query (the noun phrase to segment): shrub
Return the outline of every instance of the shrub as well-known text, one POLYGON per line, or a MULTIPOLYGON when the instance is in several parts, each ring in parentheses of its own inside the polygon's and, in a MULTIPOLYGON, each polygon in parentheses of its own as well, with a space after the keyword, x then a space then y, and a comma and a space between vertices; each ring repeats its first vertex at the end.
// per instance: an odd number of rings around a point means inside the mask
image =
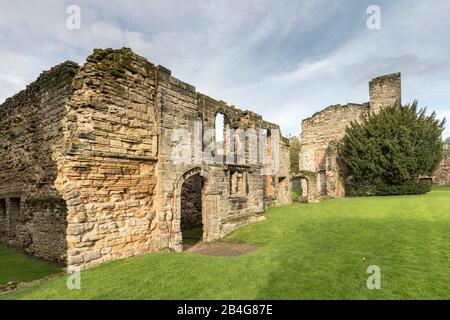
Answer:
POLYGON ((432 184, 426 180, 420 180, 418 181, 410 182, 400 185, 388 185, 384 184, 374 185, 360 184, 362 185, 355 185, 349 190, 348 195, 356 197, 361 196, 377 196, 400 195, 417 195, 424 194, 431 191, 432 184))
POLYGON ((384 109, 377 114, 371 114, 361 123, 353 123, 347 128, 345 137, 339 146, 339 151, 345 167, 352 179, 352 183, 348 191, 349 195, 385 195, 408 194, 421 194, 430 191, 430 185, 419 181, 420 176, 431 176, 438 167, 443 157, 443 149, 442 134, 446 120, 438 121, 434 112, 428 117, 425 109, 418 110, 416 101, 412 105, 403 106, 399 105, 384 109))

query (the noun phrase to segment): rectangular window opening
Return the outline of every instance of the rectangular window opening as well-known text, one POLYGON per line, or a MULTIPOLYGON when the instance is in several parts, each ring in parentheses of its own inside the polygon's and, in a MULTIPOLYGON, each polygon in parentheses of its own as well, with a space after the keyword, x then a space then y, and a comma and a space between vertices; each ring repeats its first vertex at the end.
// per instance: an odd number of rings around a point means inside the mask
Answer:
POLYGON ((9 237, 13 238, 17 235, 16 234, 17 216, 20 215, 21 205, 21 199, 19 198, 10 198, 9 201, 9 206, 7 214, 8 216, 8 233, 9 237))
POLYGON ((7 224, 6 205, 6 200, 4 199, 0 199, 0 238, 4 237, 6 235, 7 229, 7 224))
POLYGON ((230 195, 235 196, 246 196, 247 194, 247 175, 245 171, 234 170, 230 170, 230 195))

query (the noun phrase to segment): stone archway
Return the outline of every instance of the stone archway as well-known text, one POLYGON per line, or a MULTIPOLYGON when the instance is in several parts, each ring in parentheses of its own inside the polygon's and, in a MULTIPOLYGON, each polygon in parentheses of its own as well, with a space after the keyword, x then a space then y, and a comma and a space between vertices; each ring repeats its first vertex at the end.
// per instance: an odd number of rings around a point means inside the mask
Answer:
POLYGON ((293 198, 293 202, 301 202, 303 203, 308 202, 308 195, 309 189, 308 191, 309 184, 308 186, 308 181, 309 180, 304 177, 294 176, 291 180, 291 187, 293 198))
POLYGON ((320 196, 317 190, 317 176, 315 173, 307 171, 301 171, 300 173, 292 177, 292 181, 299 180, 301 183, 302 190, 303 192, 301 197, 301 201, 311 203, 317 202, 320 200, 320 196))
POLYGON ((182 201, 183 199, 183 186, 191 181, 196 179, 201 180, 201 217, 202 231, 201 240, 205 242, 210 242, 219 239, 221 234, 220 229, 219 217, 221 212, 220 194, 217 189, 216 181, 209 171, 203 167, 194 167, 185 171, 180 177, 175 184, 174 204, 174 211, 172 227, 171 247, 178 252, 183 250, 183 241, 182 224, 184 223, 182 215, 183 211, 182 201))
POLYGON ((203 219, 202 215, 203 197, 203 190, 204 180, 198 173, 185 180, 181 187, 180 210, 180 226, 182 234, 183 244, 184 250, 189 246, 193 246, 202 240, 203 236, 203 219))

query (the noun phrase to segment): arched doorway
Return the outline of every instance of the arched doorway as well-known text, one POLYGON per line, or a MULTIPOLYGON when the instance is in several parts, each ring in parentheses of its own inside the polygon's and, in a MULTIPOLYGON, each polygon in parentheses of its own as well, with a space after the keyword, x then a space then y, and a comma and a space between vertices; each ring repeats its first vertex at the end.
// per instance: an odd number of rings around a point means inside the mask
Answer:
POLYGON ((309 188, 308 181, 305 177, 301 177, 297 176, 292 178, 292 198, 293 202, 297 202, 306 203, 308 202, 308 196, 309 188))
POLYGON ((220 201, 221 193, 217 188, 217 184, 214 178, 208 170, 204 167, 196 167, 188 168, 180 177, 175 184, 173 219, 170 229, 169 247, 178 252, 183 251, 184 247, 183 242, 183 237, 188 243, 198 241, 209 242, 220 239, 221 235, 221 226, 219 217, 223 209, 222 202, 220 201), (197 228, 189 228, 189 223, 185 223, 190 220, 186 214, 186 208, 191 208, 192 212, 197 212, 197 216, 193 215, 191 221, 196 221, 197 228), (193 203, 197 205, 187 204, 189 202, 182 199, 194 196, 186 194, 187 190, 192 190, 192 188, 197 191, 197 198, 193 203), (201 237, 198 235, 201 227, 201 237), (201 226, 198 218, 201 218, 201 226), (189 231, 191 229, 196 229, 197 233, 193 230, 189 231), (194 237, 191 233, 194 232, 194 237))
MULTIPOLYGON (((302 202, 309 202, 307 203, 318 202, 320 199, 320 195, 318 195, 317 186, 317 174, 313 172, 306 171, 302 171, 296 175, 292 177, 292 181, 299 181, 301 189, 301 193, 300 200, 302 202)), ((293 186, 293 190, 295 190, 294 185, 293 186)))
POLYGON ((232 142, 231 137, 231 123, 230 118, 221 108, 216 112, 215 119, 215 133, 214 137, 215 147, 215 164, 224 164, 227 160, 227 152, 230 152, 231 145, 227 145, 232 142))
POLYGON ((183 247, 186 248, 194 245, 201 241, 203 237, 203 217, 202 213, 203 201, 203 188, 204 182, 202 177, 198 173, 191 176, 184 181, 181 187, 181 195, 180 199, 181 203, 181 219, 180 226, 182 235, 183 247))

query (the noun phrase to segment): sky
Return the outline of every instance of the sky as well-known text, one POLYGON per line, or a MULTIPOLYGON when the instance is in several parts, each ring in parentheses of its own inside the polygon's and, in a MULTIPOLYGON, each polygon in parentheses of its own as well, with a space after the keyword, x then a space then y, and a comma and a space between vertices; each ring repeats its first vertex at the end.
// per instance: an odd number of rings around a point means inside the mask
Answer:
POLYGON ((70 60, 83 64, 94 48, 114 48, 129 47, 155 64, 160 64, 172 70, 172 75, 195 86, 198 91, 241 108, 257 112, 267 120, 279 124, 283 134, 299 135, 301 120, 332 104, 361 103, 368 101, 368 82, 374 77, 395 72, 402 72, 403 102, 408 103, 418 100, 420 105, 437 112, 438 117, 449 119, 444 138, 450 135, 450 0, 398 0, 394 1, 336 0, 191 0, 187 1, 169 0, 126 0, 71 1, 62 0, 10 1, 0 0, 0 103, 21 90, 42 72, 63 61, 70 60), (80 7, 80 29, 72 30, 67 27, 68 14, 67 9, 71 4, 80 7), (373 15, 366 12, 370 4, 380 7, 380 30, 369 30, 366 20, 373 15))

